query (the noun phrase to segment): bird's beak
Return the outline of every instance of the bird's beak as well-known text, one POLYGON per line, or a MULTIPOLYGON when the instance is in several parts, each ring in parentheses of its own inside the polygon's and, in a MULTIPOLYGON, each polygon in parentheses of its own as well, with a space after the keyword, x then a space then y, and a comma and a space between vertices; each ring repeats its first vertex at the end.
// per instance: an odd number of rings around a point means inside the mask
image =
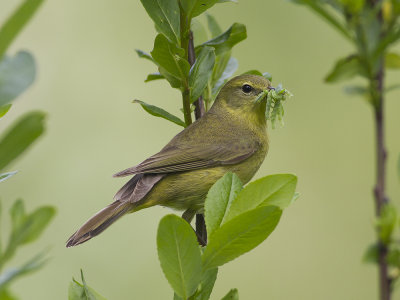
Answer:
POLYGON ((262 91, 257 97, 255 101, 255 103, 258 103, 261 102, 264 98, 265 100, 269 92, 270 88, 269 86, 267 89, 262 91))

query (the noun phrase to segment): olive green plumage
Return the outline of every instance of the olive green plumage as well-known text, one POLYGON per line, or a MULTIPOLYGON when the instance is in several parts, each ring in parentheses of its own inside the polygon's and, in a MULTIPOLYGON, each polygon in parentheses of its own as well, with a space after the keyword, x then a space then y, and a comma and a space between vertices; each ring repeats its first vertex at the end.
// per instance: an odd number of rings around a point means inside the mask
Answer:
POLYGON ((261 76, 251 75, 243 75, 234 78, 224 85, 211 109, 201 118, 186 128, 172 139, 161 151, 138 165, 115 174, 115 177, 134 175, 117 193, 114 198, 115 201, 92 217, 75 233, 71 236, 67 243, 67 247, 78 245, 99 234, 122 215, 156 205, 160 205, 180 210, 185 210, 186 218, 190 219, 196 212, 202 212, 205 197, 210 187, 227 172, 235 172, 244 184, 250 180, 259 168, 263 161, 268 150, 265 112, 266 100, 256 101, 259 95, 265 90, 270 88, 270 82, 261 76))

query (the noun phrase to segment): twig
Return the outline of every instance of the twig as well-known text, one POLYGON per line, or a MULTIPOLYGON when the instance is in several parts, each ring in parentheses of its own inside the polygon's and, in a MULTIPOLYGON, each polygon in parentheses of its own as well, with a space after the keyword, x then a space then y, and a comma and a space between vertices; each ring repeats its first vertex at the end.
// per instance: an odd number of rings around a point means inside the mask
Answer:
MULTIPOLYGON (((377 92, 379 99, 377 99, 375 107, 374 105, 376 134, 376 154, 377 172, 376 183, 374 191, 375 197, 376 211, 377 217, 381 216, 383 206, 389 201, 385 194, 386 160, 387 155, 384 142, 384 93, 383 89, 384 75, 383 62, 381 62, 380 70, 377 75, 378 90, 377 92)), ((379 240, 378 255, 380 286, 380 300, 391 300, 391 293, 390 280, 388 272, 387 258, 388 250, 386 245, 385 245, 379 240)))
MULTIPOLYGON (((371 80, 371 97, 373 98, 376 135, 376 161, 377 167, 376 172, 376 183, 374 191, 376 208, 376 216, 381 217, 383 207, 388 201, 385 191, 386 159, 387 155, 384 140, 385 137, 384 124, 384 51, 382 51, 379 58, 379 64, 378 71, 375 76, 371 80), (375 87, 377 91, 373 91, 375 87)), ((380 299, 383 300, 391 300, 391 281, 388 272, 388 267, 387 260, 388 250, 387 246, 378 239, 378 259, 379 269, 380 299)), ((381 39, 384 39, 382 7, 378 13, 378 18, 380 25, 382 31, 380 35, 381 39)), ((370 0, 370 4, 373 8, 380 4, 375 0, 370 0)))
MULTIPOLYGON (((207 234, 205 222, 203 214, 196 214, 196 233, 198 238, 198 242, 204 247, 207 243, 207 234)), ((193 35, 192 31, 189 32, 188 55, 188 60, 190 65, 192 66, 195 62, 195 51, 194 46, 193 35)), ((196 120, 200 118, 204 115, 205 111, 204 102, 202 97, 200 97, 194 102, 195 108, 195 116, 196 120)))

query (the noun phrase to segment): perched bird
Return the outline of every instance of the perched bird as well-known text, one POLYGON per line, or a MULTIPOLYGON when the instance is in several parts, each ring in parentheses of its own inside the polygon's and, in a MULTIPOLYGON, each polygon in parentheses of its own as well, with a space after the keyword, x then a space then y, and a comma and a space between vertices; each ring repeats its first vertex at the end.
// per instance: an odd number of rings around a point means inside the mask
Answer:
POLYGON ((117 173, 113 177, 120 177, 134 175, 117 193, 114 197, 115 201, 97 213, 69 238, 67 242, 67 247, 71 247, 85 242, 104 231, 110 225, 123 215, 156 205, 168 207, 179 210, 185 210, 183 217, 189 222, 197 212, 202 212, 207 193, 211 186, 227 172, 235 172, 244 184, 250 181, 262 163, 268 151, 267 123, 265 115, 266 106, 265 91, 271 89, 270 82, 263 77, 254 75, 241 75, 232 79, 223 86, 210 110, 201 118, 176 135, 160 152, 147 159, 138 165, 117 173))

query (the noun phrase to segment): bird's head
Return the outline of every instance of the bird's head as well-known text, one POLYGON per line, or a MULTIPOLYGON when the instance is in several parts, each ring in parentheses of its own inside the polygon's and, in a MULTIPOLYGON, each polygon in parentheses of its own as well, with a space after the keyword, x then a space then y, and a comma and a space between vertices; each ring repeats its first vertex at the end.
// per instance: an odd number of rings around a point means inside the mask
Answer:
POLYGON ((222 101, 228 106, 233 109, 237 108, 240 109, 257 109, 266 97, 263 97, 268 90, 272 89, 270 81, 263 77, 256 75, 246 74, 244 75, 236 76, 225 84, 222 88, 217 97, 217 101, 222 101))
POLYGON ((250 117, 250 115, 258 115, 260 118, 265 119, 266 97, 268 91, 272 89, 270 81, 263 77, 256 75, 246 74, 235 77, 229 81, 223 86, 218 95, 214 106, 218 107, 222 107, 238 114, 250 117))

